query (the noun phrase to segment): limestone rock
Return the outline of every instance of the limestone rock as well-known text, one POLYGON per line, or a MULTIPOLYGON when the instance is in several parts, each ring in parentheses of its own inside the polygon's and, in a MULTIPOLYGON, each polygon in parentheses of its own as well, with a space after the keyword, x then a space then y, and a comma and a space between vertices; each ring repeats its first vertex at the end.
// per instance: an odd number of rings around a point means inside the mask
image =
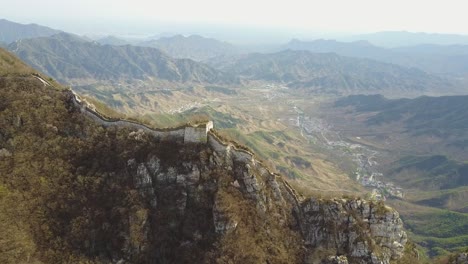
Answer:
POLYGON ((468 253, 462 253, 458 254, 455 258, 455 260, 451 263, 454 264, 468 264, 468 253))
POLYGON ((3 148, 1 149, 0 150, 0 157, 9 157, 13 154, 11 152, 4 148, 3 148))
POLYGON ((153 156, 152 156, 148 162, 147 161, 146 166, 151 174, 154 175, 159 172, 160 166, 160 161, 157 157, 153 156))
POLYGON ((216 234, 225 234, 230 232, 236 229, 238 222, 233 219, 221 208, 219 204, 219 200, 216 200, 213 207, 213 221, 215 229, 216 234))
POLYGON ((336 249, 338 253, 354 258, 359 258, 368 263, 389 263, 390 259, 397 259, 402 256, 407 239, 406 233, 403 230, 403 224, 396 211, 382 205, 372 203, 362 200, 346 200, 342 199, 320 200, 312 198, 303 202, 301 208, 299 221, 306 244, 315 247, 319 246, 332 249, 336 249), (377 246, 382 254, 378 255, 373 254, 377 246))
MULTIPOLYGON (((137 165, 137 171, 134 177, 134 183, 141 196, 147 198, 150 202, 151 205, 154 209, 157 205, 157 200, 154 188, 153 187, 153 183, 152 178, 147 168, 144 163, 141 163, 137 165)), ((134 164, 135 160, 132 160, 127 163, 130 164, 134 164)))
POLYGON ((151 187, 152 183, 152 181, 149 173, 148 170, 144 164, 139 164, 137 170, 137 172, 135 181, 135 185, 138 189, 139 188, 151 187))
MULTIPOLYGON (((273 201, 279 206, 292 208, 297 219, 297 224, 304 240, 304 244, 313 250, 318 247, 328 249, 338 253, 331 260, 325 259, 329 263, 346 263, 350 259, 357 263, 388 263, 392 260, 400 258, 403 254, 405 245, 407 241, 407 236, 403 229, 403 224, 396 211, 383 205, 359 199, 341 199, 321 200, 312 198, 304 201, 300 200, 289 185, 283 182, 279 183, 276 179, 275 175, 270 172, 250 154, 246 151, 237 149, 231 145, 222 145, 214 139, 209 137, 209 142, 213 147, 216 164, 233 168, 235 180, 239 183, 239 188, 246 197, 255 201, 259 213, 268 213, 268 208, 274 208, 273 201), (267 190, 271 193, 270 197, 265 194, 267 190)), ((220 233, 224 233, 235 228, 236 223, 230 219, 215 204, 213 212, 216 231, 220 233)))
MULTIPOLYGON (((394 210, 381 204, 359 199, 304 199, 280 176, 271 172, 249 152, 237 149, 233 145, 221 143, 209 136, 207 149, 203 150, 203 157, 189 160, 185 159, 166 165, 157 156, 150 154, 144 162, 132 159, 127 162, 127 166, 133 177, 134 185, 140 195, 150 202, 146 223, 144 217, 130 219, 132 223, 143 223, 151 229, 152 224, 171 235, 176 234, 184 240, 179 241, 181 247, 190 248, 205 243, 207 238, 222 241, 223 237, 234 239, 238 235, 245 235, 246 221, 243 217, 255 215, 251 218, 262 224, 254 228, 258 232, 264 232, 267 237, 275 232, 283 234, 286 229, 295 235, 277 241, 295 241, 303 251, 301 253, 314 263, 363 263, 385 264, 402 257, 407 238, 399 214, 394 210), (263 229, 263 223, 267 228, 263 229)), ((132 231, 141 238, 145 237, 146 229, 136 229, 132 231)))
POLYGON ((322 264, 348 264, 348 258, 347 260, 346 256, 329 256, 327 259, 322 262, 322 264))

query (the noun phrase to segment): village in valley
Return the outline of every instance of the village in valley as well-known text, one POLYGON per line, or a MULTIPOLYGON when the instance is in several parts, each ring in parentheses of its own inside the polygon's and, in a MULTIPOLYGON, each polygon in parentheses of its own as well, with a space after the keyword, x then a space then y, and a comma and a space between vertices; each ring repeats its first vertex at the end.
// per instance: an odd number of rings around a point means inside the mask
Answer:
POLYGON ((301 135, 308 139, 311 143, 323 145, 327 149, 341 154, 352 160, 356 167, 353 175, 358 182, 369 190, 368 197, 377 200, 385 200, 388 198, 404 198, 404 190, 400 187, 390 182, 385 181, 383 173, 378 170, 378 163, 375 158, 379 155, 379 152, 361 144, 345 141, 340 134, 332 129, 331 125, 324 120, 319 118, 308 116, 298 106, 293 106, 293 110, 297 113, 297 118, 291 118, 289 122, 301 130, 301 135))

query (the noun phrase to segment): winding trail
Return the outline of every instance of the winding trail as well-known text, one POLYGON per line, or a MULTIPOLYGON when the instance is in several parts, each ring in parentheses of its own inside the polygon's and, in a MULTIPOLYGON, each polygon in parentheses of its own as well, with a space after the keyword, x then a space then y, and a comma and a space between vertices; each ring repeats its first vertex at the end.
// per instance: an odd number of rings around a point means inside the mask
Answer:
POLYGON ((43 83, 45 87, 47 86, 51 86, 51 84, 44 80, 41 76, 37 74, 36 76, 36 74, 32 74, 33 76, 34 77, 43 83))

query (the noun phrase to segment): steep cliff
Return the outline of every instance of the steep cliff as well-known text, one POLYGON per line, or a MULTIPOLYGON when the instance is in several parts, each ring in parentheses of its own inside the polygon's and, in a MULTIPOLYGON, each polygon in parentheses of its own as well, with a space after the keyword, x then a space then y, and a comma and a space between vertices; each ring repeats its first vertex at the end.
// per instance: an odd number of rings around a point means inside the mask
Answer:
POLYGON ((32 262, 55 263, 324 263, 386 263, 403 255, 406 238, 398 213, 382 204, 356 199, 303 199, 282 176, 272 173, 248 151, 218 138, 214 132, 207 133, 207 142, 196 143, 160 137, 134 126, 106 126, 83 114, 68 92, 46 85, 35 76, 10 74, 0 77, 0 188, 0 263, 32 262))
MULTIPOLYGON (((276 217, 275 221, 286 224, 283 228, 300 233, 302 252, 305 262, 314 262, 318 259, 325 261, 329 258, 347 259, 352 263, 388 263, 390 259, 398 259, 402 257, 407 239, 399 213, 379 202, 371 202, 359 199, 338 199, 326 200, 310 198, 302 199, 281 176, 270 173, 266 167, 246 151, 236 149, 232 145, 224 146, 211 134, 208 141, 210 146, 214 151, 215 163, 234 172, 230 180, 233 187, 237 185, 244 197, 254 201, 257 213, 264 214, 266 218, 276 217)), ((226 222, 229 230, 237 226, 238 218, 226 222)))
POLYGON ((356 199, 319 200, 311 198, 302 200, 281 176, 273 174, 247 151, 238 149, 230 144, 225 144, 213 134, 208 134, 208 145, 184 145, 170 153, 176 160, 164 160, 154 152, 139 161, 129 158, 126 166, 135 188, 147 206, 143 215, 130 215, 130 219, 138 219, 137 230, 130 230, 129 237, 146 238, 130 244, 122 259, 131 260, 132 253, 140 256, 146 250, 151 259, 162 261, 189 262, 193 260, 210 263, 313 263, 335 258, 352 263, 389 263, 390 259, 399 259, 403 254, 406 237, 398 213, 382 204, 356 199), (141 223, 149 223, 148 227, 143 228, 141 223))

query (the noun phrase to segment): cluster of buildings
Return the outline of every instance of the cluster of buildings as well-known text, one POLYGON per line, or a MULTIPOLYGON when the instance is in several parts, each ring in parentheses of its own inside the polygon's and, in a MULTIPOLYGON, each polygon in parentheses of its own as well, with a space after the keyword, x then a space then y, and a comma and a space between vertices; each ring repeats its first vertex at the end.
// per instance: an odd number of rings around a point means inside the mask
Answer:
POLYGON ((297 118, 291 118, 290 121, 292 125, 298 126, 301 130, 305 132, 308 138, 320 136, 328 149, 339 149, 343 154, 351 156, 358 168, 355 173, 356 179, 362 186, 372 189, 370 194, 372 199, 381 200, 385 200, 390 197, 397 198, 403 198, 404 193, 402 188, 396 186, 392 183, 382 181, 383 177, 382 173, 376 171, 378 163, 375 159, 379 152, 367 148, 360 144, 352 143, 342 140, 340 136, 337 136, 338 140, 332 140, 328 138, 334 136, 330 134, 330 125, 323 120, 322 119, 305 116, 303 111, 294 105, 293 109, 297 114, 297 118))
POLYGON ((399 198, 403 198, 403 189, 394 185, 393 183, 384 182, 377 179, 383 177, 383 174, 374 172, 370 174, 362 173, 359 169, 356 173, 356 178, 363 186, 372 188, 371 197, 377 200, 385 200, 390 197, 399 198))

